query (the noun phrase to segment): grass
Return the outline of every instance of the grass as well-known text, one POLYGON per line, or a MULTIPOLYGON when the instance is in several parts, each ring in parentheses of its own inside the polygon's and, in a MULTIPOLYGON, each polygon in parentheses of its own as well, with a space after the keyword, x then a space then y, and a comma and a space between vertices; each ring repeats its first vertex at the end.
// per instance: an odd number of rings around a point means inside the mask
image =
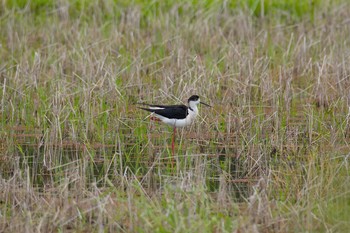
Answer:
POLYGON ((350 5, 345 1, 274 1, 153 1, 149 3, 141 1, 87 1, 5 1, 0 10, 0 44, 0 232, 7 232, 92 232, 346 232, 350 231, 349 132, 349 27, 348 22, 350 5), (147 120, 147 114, 136 108, 135 103, 143 101, 169 103, 185 102, 194 93, 215 107, 209 109, 202 107, 197 122, 178 133, 175 159, 171 154, 171 128, 147 120))

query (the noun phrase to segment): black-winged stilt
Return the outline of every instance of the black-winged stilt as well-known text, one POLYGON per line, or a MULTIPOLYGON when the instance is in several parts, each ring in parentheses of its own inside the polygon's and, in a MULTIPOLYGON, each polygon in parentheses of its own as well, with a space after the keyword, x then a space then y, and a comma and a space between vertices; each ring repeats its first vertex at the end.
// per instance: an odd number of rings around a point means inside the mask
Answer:
POLYGON ((154 113, 154 117, 151 117, 152 120, 161 121, 173 127, 174 131, 172 141, 172 152, 174 156, 174 143, 175 139, 176 129, 190 125, 196 117, 198 113, 197 105, 202 104, 211 107, 211 106, 205 103, 201 102, 198 95, 192 95, 188 100, 188 106, 184 105, 165 105, 147 104, 143 103, 143 105, 149 106, 147 108, 139 107, 141 109, 154 113))

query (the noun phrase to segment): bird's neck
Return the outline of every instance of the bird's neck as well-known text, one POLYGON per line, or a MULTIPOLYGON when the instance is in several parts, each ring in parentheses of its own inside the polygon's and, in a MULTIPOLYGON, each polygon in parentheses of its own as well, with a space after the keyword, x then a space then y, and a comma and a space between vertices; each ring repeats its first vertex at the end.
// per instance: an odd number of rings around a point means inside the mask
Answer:
POLYGON ((198 112, 198 110, 197 105, 191 102, 189 104, 190 111, 191 109, 193 112, 197 114, 198 112))

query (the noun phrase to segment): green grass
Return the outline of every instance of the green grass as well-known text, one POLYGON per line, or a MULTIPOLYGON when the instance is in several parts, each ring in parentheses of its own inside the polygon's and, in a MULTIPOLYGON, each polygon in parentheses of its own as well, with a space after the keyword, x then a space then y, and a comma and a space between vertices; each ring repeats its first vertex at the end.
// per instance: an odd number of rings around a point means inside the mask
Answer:
POLYGON ((286 1, 269 0, 235 1, 85 1, 4 1, 0 9, 0 51, 0 231, 91 232, 342 232, 350 231, 349 139, 350 135, 348 46, 350 29, 346 21, 349 16, 350 5, 344 0, 286 1), (194 124, 178 132, 174 158, 171 152, 172 128, 148 120, 147 113, 135 107, 137 102, 159 102, 172 104, 186 101, 192 94, 199 94, 202 100, 215 106, 209 109, 201 106, 200 115, 194 124))

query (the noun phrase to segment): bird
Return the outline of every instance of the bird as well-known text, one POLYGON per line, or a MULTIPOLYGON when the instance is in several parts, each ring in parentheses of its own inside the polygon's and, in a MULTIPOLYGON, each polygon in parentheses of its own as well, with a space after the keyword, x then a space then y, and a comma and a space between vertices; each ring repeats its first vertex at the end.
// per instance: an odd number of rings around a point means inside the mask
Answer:
POLYGON ((150 112, 155 114, 151 118, 151 120, 160 121, 164 123, 173 127, 172 148, 172 153, 174 156, 174 144, 176 132, 176 128, 182 128, 191 124, 194 120, 198 114, 198 110, 197 105, 202 104, 208 107, 212 107, 210 105, 200 101, 200 97, 197 95, 192 95, 188 100, 188 106, 182 104, 180 105, 162 105, 154 104, 140 103, 143 105, 148 107, 137 107, 143 110, 150 112))

